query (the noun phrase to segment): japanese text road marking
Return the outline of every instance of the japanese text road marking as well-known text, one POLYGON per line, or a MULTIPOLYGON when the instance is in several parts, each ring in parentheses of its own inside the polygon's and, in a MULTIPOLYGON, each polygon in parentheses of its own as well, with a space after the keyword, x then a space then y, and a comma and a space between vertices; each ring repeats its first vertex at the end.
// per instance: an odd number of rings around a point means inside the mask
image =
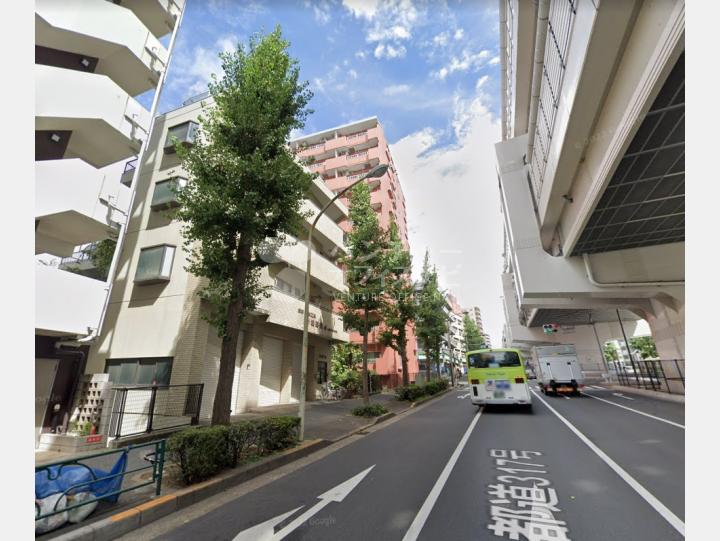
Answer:
POLYGON ((457 446, 417 514, 403 538, 403 541, 415 541, 419 535, 422 529, 458 459, 481 415, 482 408, 474 416, 472 421, 457 446))
POLYGON ((302 506, 289 511, 243 531, 236 535, 233 541, 279 541, 283 539, 332 502, 342 502, 347 495, 355 488, 374 467, 374 465, 322 494, 317 497, 320 501, 275 533, 274 528, 279 524, 299 510, 302 506))
POLYGON ((595 399, 633 412, 665 423, 675 426, 679 428, 685 429, 685 426, 681 424, 659 417, 619 404, 587 393, 583 393, 584 395, 595 399))
POLYGON ((559 413, 542 398, 538 394, 533 391, 536 397, 556 416, 584 443, 596 454, 632 488, 644 499, 674 528, 684 537, 685 535, 685 525, 683 521, 646 489, 618 464, 613 460, 579 430, 559 413))

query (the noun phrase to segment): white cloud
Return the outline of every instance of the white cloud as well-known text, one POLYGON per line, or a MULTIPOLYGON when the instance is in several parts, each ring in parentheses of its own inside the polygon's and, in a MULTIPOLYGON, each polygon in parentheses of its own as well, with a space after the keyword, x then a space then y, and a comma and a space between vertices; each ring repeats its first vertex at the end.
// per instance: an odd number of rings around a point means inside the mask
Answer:
POLYGON ((235 35, 220 36, 212 47, 197 46, 189 50, 179 50, 173 59, 174 64, 173 71, 172 86, 188 96, 193 95, 207 91, 207 87, 213 73, 219 77, 223 75, 219 53, 232 51, 237 47, 238 39, 235 35))
POLYGON ((458 28, 455 32, 454 35, 454 39, 456 40, 460 40, 462 39, 464 35, 464 31, 462 28, 458 28))
POLYGON ((440 79, 444 79, 450 74, 457 72, 465 72, 465 71, 478 69, 483 63, 483 62, 490 54, 488 50, 482 50, 476 53, 471 53, 466 49, 462 51, 461 56, 452 56, 448 65, 433 73, 433 76, 440 79))
POLYGON ((360 59, 365 59, 366 55, 365 51, 357 51, 354 56, 360 59))
MULTIPOLYGON (((315 20, 321 25, 326 25, 331 19, 331 6, 327 0, 321 0, 312 4, 313 11, 315 20)), ((306 1, 305 5, 308 6, 311 2, 306 1)))
POLYGON ((351 68, 348 72, 348 74, 352 79, 356 79, 358 78, 358 74, 356 70, 352 69, 351 68))
POLYGON ((495 167, 494 145, 500 138, 500 124, 492 116, 485 105, 485 96, 464 100, 456 97, 454 131, 458 135, 457 144, 450 147, 434 148, 442 135, 428 127, 405 137, 390 146, 397 167, 407 203, 410 244, 414 262, 414 274, 419 275, 425 250, 429 249, 431 263, 438 265, 442 287, 453 290, 464 307, 479 306, 483 312, 484 322, 495 344, 499 344, 504 320, 501 300, 502 290, 500 275, 502 267, 502 225, 495 167))
POLYGON ((443 32, 433 37, 433 44, 436 46, 441 47, 447 45, 449 37, 449 36, 447 32, 443 32))
POLYGON ((501 62, 499 56, 495 56, 487 63, 490 65, 495 65, 501 62))
POLYGON ((476 90, 480 90, 481 87, 489 80, 489 76, 487 75, 483 75, 483 76, 479 78, 476 84, 476 90))
POLYGON ((406 93, 410 90, 410 86, 406 84, 400 84, 396 85, 392 85, 388 86, 383 89, 383 94, 390 96, 406 93))
POLYGON ((355 17, 370 20, 374 18, 378 8, 379 0, 342 0, 343 6, 350 11, 355 17))
POLYGON ((397 58, 404 58, 406 54, 407 50, 403 45, 399 45, 395 46, 390 44, 379 44, 374 51, 374 56, 378 59, 386 58, 390 59, 397 58))

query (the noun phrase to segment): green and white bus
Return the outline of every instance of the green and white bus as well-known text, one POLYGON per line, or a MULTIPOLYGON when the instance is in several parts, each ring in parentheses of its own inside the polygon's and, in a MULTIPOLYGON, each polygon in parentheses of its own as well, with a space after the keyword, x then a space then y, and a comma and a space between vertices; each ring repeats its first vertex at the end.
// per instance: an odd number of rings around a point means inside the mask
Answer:
POLYGON ((482 349, 468 352, 466 356, 468 369, 468 380, 470 384, 470 396, 472 404, 480 406, 499 404, 521 405, 529 409, 532 407, 530 390, 528 385, 525 362, 520 351, 515 349, 482 349))

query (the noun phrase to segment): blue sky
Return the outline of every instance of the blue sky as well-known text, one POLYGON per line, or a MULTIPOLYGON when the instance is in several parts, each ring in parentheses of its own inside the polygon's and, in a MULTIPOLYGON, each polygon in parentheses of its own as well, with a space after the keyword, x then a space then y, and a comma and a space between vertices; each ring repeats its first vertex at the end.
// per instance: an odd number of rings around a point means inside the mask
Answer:
MULTIPOLYGON (((503 320, 500 282, 502 231, 492 145, 500 139, 498 119, 499 101, 498 17, 496 0, 278 0, 256 1, 234 0, 189 0, 159 107, 159 113, 180 106, 185 99, 206 90, 211 73, 220 73, 218 52, 230 50, 256 32, 268 32, 279 24, 291 45, 291 54, 299 61, 301 78, 308 81, 314 94, 310 107, 314 110, 302 133, 308 133, 370 116, 378 116, 388 137, 407 201, 410 244, 417 271, 426 248, 437 265, 443 285, 456 293, 463 307, 480 306, 494 345, 499 345, 503 320)), ((140 100, 149 106, 150 97, 144 95, 140 100)))

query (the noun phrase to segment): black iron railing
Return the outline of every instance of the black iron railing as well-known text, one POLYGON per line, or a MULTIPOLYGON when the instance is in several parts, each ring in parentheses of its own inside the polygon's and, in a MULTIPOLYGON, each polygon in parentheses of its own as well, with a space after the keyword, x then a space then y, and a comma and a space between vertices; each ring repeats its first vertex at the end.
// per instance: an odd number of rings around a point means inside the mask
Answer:
POLYGON ((684 394, 685 387, 684 364, 684 359, 674 359, 670 360, 631 360, 630 365, 621 362, 613 363, 618 381, 621 385, 676 394, 684 394))
POLYGON ((198 424, 202 400, 203 384, 184 385, 119 387, 114 388, 115 393, 112 407, 109 431, 109 435, 117 438, 184 426, 198 424))

